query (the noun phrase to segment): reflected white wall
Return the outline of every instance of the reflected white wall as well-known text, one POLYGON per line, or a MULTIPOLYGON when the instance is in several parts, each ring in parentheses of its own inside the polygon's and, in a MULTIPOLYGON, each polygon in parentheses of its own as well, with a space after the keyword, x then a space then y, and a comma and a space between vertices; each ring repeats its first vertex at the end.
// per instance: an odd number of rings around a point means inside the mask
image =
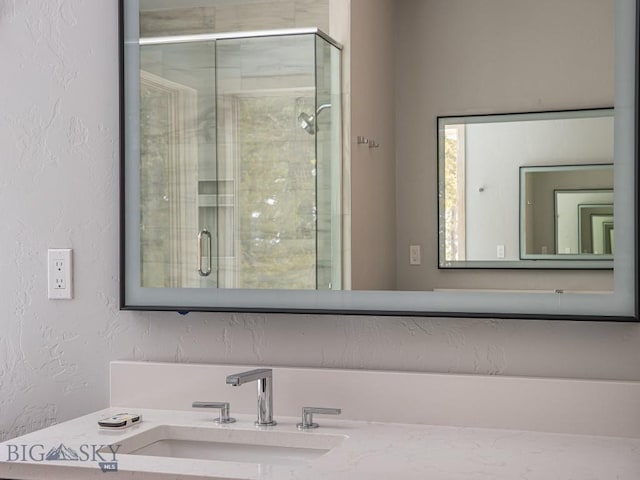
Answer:
POLYGON ((520 194, 520 166, 531 166, 597 164, 613 163, 613 117, 605 118, 589 118, 573 121, 543 120, 528 122, 514 122, 473 124, 466 127, 466 212, 467 260, 519 260, 520 194), (497 245, 505 245, 505 259, 497 259, 497 245))

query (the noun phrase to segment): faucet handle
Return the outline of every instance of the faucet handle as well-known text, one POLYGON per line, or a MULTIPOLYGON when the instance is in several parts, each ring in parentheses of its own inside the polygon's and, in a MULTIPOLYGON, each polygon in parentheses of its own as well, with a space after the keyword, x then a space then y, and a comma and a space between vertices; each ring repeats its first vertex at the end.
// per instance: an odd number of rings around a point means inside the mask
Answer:
POLYGON ((220 409, 220 414, 219 418, 215 419, 213 423, 222 424, 227 424, 236 422, 236 419, 229 416, 230 408, 229 402, 193 402, 192 405, 193 408, 205 408, 220 409))
POLYGON ((335 408, 307 407, 303 407, 302 412, 302 422, 297 424, 297 428, 300 430, 305 430, 318 428, 319 424, 313 422, 313 414, 337 415, 341 414, 341 409, 335 408))

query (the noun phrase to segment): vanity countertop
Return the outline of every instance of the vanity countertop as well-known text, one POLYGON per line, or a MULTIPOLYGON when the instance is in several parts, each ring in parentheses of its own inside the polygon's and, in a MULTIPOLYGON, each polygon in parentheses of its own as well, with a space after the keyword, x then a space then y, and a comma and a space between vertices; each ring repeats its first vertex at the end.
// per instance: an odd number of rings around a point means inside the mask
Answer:
POLYGON ((102 473, 97 462, 64 460, 50 461, 7 461, 10 450, 14 456, 33 452, 35 457, 61 445, 71 449, 89 451, 88 445, 116 444, 131 436, 161 425, 175 425, 221 429, 256 430, 253 415, 233 415, 239 420, 235 424, 220 426, 212 422, 216 412, 130 409, 143 415, 143 423, 124 430, 106 431, 97 429, 97 420, 128 410, 121 408, 109 408, 0 444, 0 478, 23 479, 80 479, 99 478, 154 479, 214 479, 343 480, 417 480, 426 479, 449 480, 613 480, 636 480, 640 478, 640 439, 479 428, 454 427, 354 421, 333 417, 319 416, 320 429, 299 433, 295 426, 299 419, 291 417, 277 417, 278 425, 268 429, 302 435, 344 435, 345 440, 327 454, 300 466, 271 465, 182 459, 120 454, 116 455, 118 473, 102 473))

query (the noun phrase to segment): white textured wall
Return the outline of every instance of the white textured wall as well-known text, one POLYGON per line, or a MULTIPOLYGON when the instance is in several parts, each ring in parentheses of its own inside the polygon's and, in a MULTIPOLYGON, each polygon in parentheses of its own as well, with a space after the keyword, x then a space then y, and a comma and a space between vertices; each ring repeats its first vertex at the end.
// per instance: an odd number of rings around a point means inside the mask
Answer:
POLYGON ((640 333, 637 325, 530 321, 499 321, 284 315, 189 314, 186 318, 170 313, 118 312, 118 122, 116 2, 111 0, 1 0, 0 11, 0 247, 0 440, 106 406, 108 361, 123 359, 394 369, 424 371, 640 380, 640 333), (73 247, 75 255, 75 300, 54 302, 46 299, 46 248, 73 247))

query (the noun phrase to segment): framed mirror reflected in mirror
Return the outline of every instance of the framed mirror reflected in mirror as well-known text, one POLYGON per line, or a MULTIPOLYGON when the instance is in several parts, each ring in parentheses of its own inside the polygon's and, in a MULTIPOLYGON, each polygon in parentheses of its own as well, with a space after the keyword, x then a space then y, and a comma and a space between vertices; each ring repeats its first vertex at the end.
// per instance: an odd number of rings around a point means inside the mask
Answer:
MULTIPOLYGON (((532 318, 597 318, 621 320, 636 319, 636 238, 635 234, 636 122, 636 2, 632 0, 562 0, 549 7, 533 0, 506 5, 501 1, 417 0, 302 1, 140 0, 121 0, 122 82, 122 253, 121 302, 124 309, 347 313, 532 318), (497 215, 514 238, 507 241, 501 224, 484 219, 482 231, 495 234, 479 269, 459 268, 470 259, 442 261, 444 223, 438 218, 438 116, 491 116, 501 112, 584 111, 611 104, 608 115, 610 141, 608 154, 601 153, 597 162, 612 165, 613 199, 582 198, 576 206, 574 235, 581 258, 543 258, 539 255, 566 257, 565 223, 554 223, 555 236, 529 242, 521 240, 520 197, 498 203, 516 215, 497 215), (495 262, 514 262, 515 266, 499 271, 495 262)), ((583 156, 560 163, 557 154, 553 163, 536 158, 515 166, 508 188, 519 192, 519 168, 593 164, 597 160, 583 156)), ((550 151, 559 152, 567 137, 549 135, 543 145, 550 151)), ((470 186, 487 198, 508 182, 470 186)), ((489 180, 496 177, 493 167, 478 165, 489 180)), ((563 205, 568 185, 555 188, 563 205)), ((468 216, 480 202, 470 202, 465 212, 468 216)), ((468 224, 466 241, 475 229, 468 224)), ((525 141, 522 149, 536 149, 525 141)))
POLYGON ((613 238, 614 195, 613 184, 613 165, 578 165, 574 166, 544 167, 526 167, 521 169, 521 258, 566 260, 570 262, 575 260, 589 262, 585 268, 612 268, 613 248, 610 240, 604 241, 603 224, 596 221, 606 222, 613 238))
POLYGON ((613 269, 613 252, 594 254, 590 240, 580 250, 578 230, 578 206, 569 201, 571 191, 576 191, 576 200, 610 204, 609 215, 613 214, 614 166, 614 109, 601 109, 438 118, 439 226, 439 268, 596 269, 613 269), (607 190, 609 195, 600 198, 597 192, 587 195, 592 189, 607 190))

